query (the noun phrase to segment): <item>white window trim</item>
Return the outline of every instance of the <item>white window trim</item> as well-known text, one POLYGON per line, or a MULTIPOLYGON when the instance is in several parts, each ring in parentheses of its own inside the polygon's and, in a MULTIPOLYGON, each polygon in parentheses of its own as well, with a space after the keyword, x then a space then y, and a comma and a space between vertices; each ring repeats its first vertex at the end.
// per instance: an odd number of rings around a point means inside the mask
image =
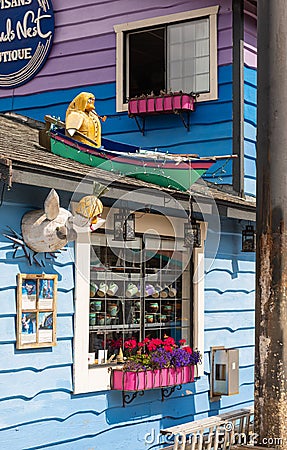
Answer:
POLYGON ((116 33, 116 108, 117 112, 123 112, 128 110, 128 105, 122 102, 124 88, 123 71, 124 49, 124 33, 128 31, 155 26, 163 24, 179 22, 185 20, 209 16, 210 18, 210 92, 208 93, 200 94, 197 100, 198 102, 214 100, 218 99, 217 66, 217 14, 220 6, 211 7, 190 11, 147 19, 115 25, 114 30, 116 33))
MULTIPOLYGON (((90 294, 89 287, 90 265, 90 233, 78 233, 77 240, 75 244, 75 304, 74 327, 74 355, 73 368, 74 394, 78 394, 92 392, 110 390, 110 372, 107 366, 98 366, 94 368, 89 368, 88 363, 89 341, 89 298, 90 294)), ((195 248, 193 252, 195 271, 193 281, 193 303, 194 307, 193 314, 193 346, 199 350, 203 356, 204 352, 204 244, 206 237, 207 227, 207 223, 201 221, 202 244, 202 248, 195 248)), ((198 368, 196 376, 202 376, 204 372, 203 362, 198 368)))
POLYGON ((197 366, 197 376, 204 376, 204 299, 205 295, 204 288, 205 290, 204 283, 205 276, 204 267, 204 260, 205 242, 207 234, 207 222, 200 222, 201 227, 202 245, 200 248, 194 248, 193 252, 194 258, 193 296, 193 347, 199 350, 202 356, 202 364, 197 366))

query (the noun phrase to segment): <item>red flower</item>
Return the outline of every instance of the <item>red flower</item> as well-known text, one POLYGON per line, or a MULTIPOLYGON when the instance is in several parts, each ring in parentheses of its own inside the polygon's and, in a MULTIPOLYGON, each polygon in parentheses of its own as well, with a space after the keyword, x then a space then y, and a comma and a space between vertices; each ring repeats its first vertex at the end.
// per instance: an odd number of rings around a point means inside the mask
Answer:
POLYGON ((130 350, 134 349, 134 347, 135 349, 137 345, 137 341, 135 339, 131 339, 131 340, 125 342, 125 348, 129 349, 130 350))
POLYGON ((144 338, 146 339, 142 339, 144 340, 138 343, 138 347, 141 348, 145 347, 150 341, 150 339, 148 338, 144 338))
POLYGON ((187 342, 186 341, 185 339, 181 339, 180 341, 179 339, 179 344, 182 345, 183 345, 187 342))
POLYGON ((155 350, 163 344, 162 340, 157 338, 154 338, 150 340, 147 344, 147 348, 150 352, 155 350))
POLYGON ((117 349, 121 348, 123 343, 122 338, 118 338, 120 339, 107 341, 108 345, 110 345, 113 349, 117 349))
POLYGON ((192 350, 191 347, 187 346, 183 347, 183 348, 187 353, 192 354, 192 350))
POLYGON ((175 341, 174 338, 170 337, 166 337, 164 341, 163 342, 164 345, 167 345, 175 347, 176 343, 175 345, 175 341))
POLYGON ((154 339, 153 339, 147 344, 147 348, 150 352, 156 350, 157 348, 157 346, 155 342, 154 343, 154 339))
POLYGON ((152 342, 157 346, 159 346, 163 344, 163 341, 161 339, 155 338, 151 340, 153 341, 152 342))
POLYGON ((164 347, 165 351, 170 352, 174 351, 173 350, 172 346, 168 345, 164 345, 164 347))

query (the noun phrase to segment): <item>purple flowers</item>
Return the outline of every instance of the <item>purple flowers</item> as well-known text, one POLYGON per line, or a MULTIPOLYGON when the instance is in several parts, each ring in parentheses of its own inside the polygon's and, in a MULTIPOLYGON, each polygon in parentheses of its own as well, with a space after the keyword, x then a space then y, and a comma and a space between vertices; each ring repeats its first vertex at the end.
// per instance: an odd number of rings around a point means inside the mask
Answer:
POLYGON ((172 356, 172 352, 167 351, 164 347, 159 347, 158 349, 151 353, 151 358, 150 356, 151 364, 151 368, 154 369, 159 369, 166 368, 171 366, 172 356))
POLYGON ((126 372, 127 371, 131 371, 135 372, 148 370, 147 369, 147 367, 141 362, 139 362, 133 359, 130 359, 126 361, 124 367, 126 372))
POLYGON ((190 354, 183 349, 181 348, 175 348, 172 355, 172 363, 174 367, 179 367, 186 366, 190 364, 190 358, 191 354, 190 354))
POLYGON ((194 351, 191 353, 187 352, 184 348, 176 348, 175 350, 174 348, 172 355, 171 362, 174 367, 182 367, 190 365, 195 365, 200 362, 201 359, 200 354, 198 351, 194 351))

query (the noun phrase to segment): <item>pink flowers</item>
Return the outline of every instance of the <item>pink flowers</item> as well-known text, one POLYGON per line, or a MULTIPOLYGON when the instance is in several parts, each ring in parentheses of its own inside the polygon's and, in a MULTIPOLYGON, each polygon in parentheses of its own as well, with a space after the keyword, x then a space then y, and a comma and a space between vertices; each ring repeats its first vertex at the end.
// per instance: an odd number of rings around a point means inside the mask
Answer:
MULTIPOLYGON (((137 347, 138 347, 139 350, 144 349, 148 351, 148 352, 152 352, 156 350, 161 347, 162 347, 167 351, 171 353, 173 349, 177 347, 175 340, 171 337, 165 336, 164 340, 157 338, 151 338, 153 339, 146 338, 142 341, 138 342, 134 339, 131 339, 125 342, 124 346, 129 352, 137 347)), ((185 340, 181 340, 179 345, 186 342, 185 340)))
POLYGON ((136 348, 137 346, 137 341, 134 339, 132 339, 125 342, 125 348, 129 350, 132 350, 136 348))
POLYGON ((159 347, 162 346, 163 342, 161 339, 153 338, 155 339, 148 340, 150 341, 146 343, 146 346, 149 352, 154 351, 159 347))
POLYGON ((182 347, 187 353, 192 354, 192 350, 189 346, 186 346, 182 347))
MULTIPOLYGON (((117 338, 119 339, 115 339, 107 340, 107 343, 113 350, 122 348, 123 344, 123 342, 122 338, 117 338)), ((104 340, 103 342, 103 348, 104 346, 104 340)))
MULTIPOLYGON (((163 347, 166 351, 171 352, 174 348, 178 347, 175 342, 174 338, 165 335, 164 340, 157 338, 151 338, 153 339, 146 338, 142 341, 138 342, 133 338, 127 341, 126 341, 124 345, 127 350, 132 350, 136 348, 137 347, 140 349, 144 349, 144 348, 150 352, 157 350, 159 347, 163 347)), ((181 339, 179 342, 180 346, 181 346, 186 343, 186 339, 181 339)))
POLYGON ((187 340, 181 339, 178 346, 173 338, 165 335, 164 339, 154 338, 146 338, 142 341, 138 342, 133 338, 125 342, 124 346, 128 354, 127 360, 124 365, 124 370, 129 370, 136 371, 140 370, 157 369, 172 367, 180 367, 190 365, 195 365, 201 361, 201 354, 197 351, 193 351, 190 346, 185 346, 187 340))

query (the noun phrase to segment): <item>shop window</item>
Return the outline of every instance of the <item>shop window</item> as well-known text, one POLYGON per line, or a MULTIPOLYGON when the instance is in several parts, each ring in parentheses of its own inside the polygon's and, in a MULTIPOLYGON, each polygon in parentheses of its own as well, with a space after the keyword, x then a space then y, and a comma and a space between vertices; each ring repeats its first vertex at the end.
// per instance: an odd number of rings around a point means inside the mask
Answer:
POLYGON ((218 7, 213 7, 124 24, 114 27, 117 34, 117 111, 126 110, 127 103, 130 98, 153 94, 157 96, 164 92, 182 92, 199 94, 198 101, 217 99, 217 41, 216 18, 218 7))
POLYGON ((187 253, 186 249, 177 249, 178 243, 172 240, 166 239, 156 240, 148 237, 144 241, 138 237, 132 244, 113 241, 110 248, 107 236, 99 234, 93 234, 91 240, 90 263, 90 301, 89 324, 89 353, 94 354, 98 364, 105 362, 118 353, 119 348, 123 348, 125 341, 134 338, 139 341, 147 337, 163 339, 165 335, 173 337, 177 341, 184 339, 190 343, 192 295, 190 287, 190 264, 186 261, 187 253), (106 353, 101 352, 106 349, 106 353))
MULTIPOLYGON (((175 240, 168 237, 138 236, 134 241, 124 242, 113 240, 113 236, 97 232, 90 234, 79 234, 76 244, 75 279, 74 357, 74 393, 80 393, 105 390, 109 389, 110 377, 109 367, 116 363, 119 348, 124 346, 124 341, 133 337, 141 340, 145 337, 157 337, 172 336, 177 340, 186 339, 187 343, 203 352, 204 348, 203 341, 204 288, 203 263, 204 246, 194 249, 192 255, 190 248, 184 247, 183 236, 175 240)), ((205 225, 202 222, 202 236, 204 245, 205 225)), ((199 365, 199 376, 203 371, 203 365, 199 365)))

